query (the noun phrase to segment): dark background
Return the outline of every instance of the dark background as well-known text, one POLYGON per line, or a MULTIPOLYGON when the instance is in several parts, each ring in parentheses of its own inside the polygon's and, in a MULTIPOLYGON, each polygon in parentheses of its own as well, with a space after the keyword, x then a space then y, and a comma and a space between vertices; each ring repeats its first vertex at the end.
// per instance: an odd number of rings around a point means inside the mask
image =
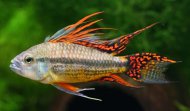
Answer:
POLYGON ((27 0, 0 0, 0 111, 82 111, 124 111, 189 111, 190 103, 190 70, 189 66, 190 58, 189 43, 190 39, 189 35, 190 17, 190 0, 27 0), (105 38, 112 38, 129 33, 155 22, 161 22, 158 25, 148 30, 134 38, 127 47, 127 50, 120 55, 132 54, 138 52, 154 52, 182 62, 180 63, 171 65, 166 73, 168 79, 176 82, 171 84, 153 85, 148 85, 144 88, 136 89, 121 86, 113 84, 94 84, 89 87, 96 87, 96 91, 86 92, 84 93, 91 96, 103 99, 103 102, 93 101, 63 93, 64 92, 59 91, 51 86, 42 84, 19 76, 10 70, 9 65, 12 58, 21 52, 34 45, 43 42, 43 41, 47 35, 51 35, 61 28, 74 23, 78 20, 87 15, 99 11, 104 11, 104 13, 94 18, 104 18, 102 22, 96 24, 97 27, 112 27, 118 29, 117 31, 106 31, 105 38))

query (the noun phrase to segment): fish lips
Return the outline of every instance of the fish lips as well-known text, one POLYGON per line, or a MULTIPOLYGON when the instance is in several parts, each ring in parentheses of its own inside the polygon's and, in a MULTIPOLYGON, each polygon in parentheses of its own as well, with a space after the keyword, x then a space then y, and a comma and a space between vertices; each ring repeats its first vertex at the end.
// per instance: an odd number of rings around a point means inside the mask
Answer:
POLYGON ((19 62, 14 60, 12 60, 10 66, 8 67, 12 68, 10 69, 20 75, 22 75, 21 70, 21 66, 19 62))

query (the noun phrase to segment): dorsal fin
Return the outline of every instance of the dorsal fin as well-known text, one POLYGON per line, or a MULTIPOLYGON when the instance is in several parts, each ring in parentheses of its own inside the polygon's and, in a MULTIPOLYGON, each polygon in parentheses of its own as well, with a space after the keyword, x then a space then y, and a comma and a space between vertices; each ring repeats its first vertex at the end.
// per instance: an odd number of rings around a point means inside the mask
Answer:
POLYGON ((73 43, 73 42, 83 38, 89 37, 96 34, 92 33, 92 32, 103 29, 111 29, 109 28, 101 28, 85 29, 87 28, 100 21, 101 21, 101 19, 90 22, 86 24, 83 22, 87 22, 85 21, 87 20, 91 17, 99 14, 103 12, 98 12, 94 13, 83 18, 74 24, 73 24, 62 29, 57 32, 51 37, 46 41, 51 42, 69 42, 73 43), (83 24, 85 25, 82 25, 83 24))
POLYGON ((153 23, 155 24, 152 24, 146 27, 136 31, 130 34, 124 35, 118 38, 111 40, 103 40, 96 38, 94 38, 94 36, 86 38, 81 39, 73 42, 73 43, 83 45, 88 47, 92 47, 102 51, 105 52, 113 54, 111 55, 116 55, 120 53, 124 50, 125 50, 126 46, 129 42, 134 36, 139 34, 145 30, 150 28, 157 24, 158 23, 153 23))
POLYGON ((89 22, 86 21, 91 17, 99 14, 103 12, 97 12, 83 18, 74 24, 68 26, 56 32, 53 36, 46 38, 45 42, 54 42, 52 43, 59 42, 64 42, 73 43, 85 46, 94 48, 104 52, 110 53, 114 55, 121 53, 126 47, 126 46, 129 42, 130 39, 139 34, 145 30, 152 27, 153 26, 158 23, 156 23, 152 24, 146 27, 136 31, 130 34, 122 36, 118 38, 111 40, 101 40, 98 34, 100 33, 96 33, 94 32, 98 30, 109 29, 113 29, 111 28, 87 28, 98 22, 102 20, 102 19, 97 20, 89 22))
POLYGON ((68 30, 66 26, 65 28, 63 28, 58 31, 50 37, 51 36, 47 36, 45 39, 45 42, 49 42, 47 41, 51 42, 52 40, 59 39, 59 37, 63 36, 67 34, 73 30, 75 29, 73 28, 69 29, 68 30))

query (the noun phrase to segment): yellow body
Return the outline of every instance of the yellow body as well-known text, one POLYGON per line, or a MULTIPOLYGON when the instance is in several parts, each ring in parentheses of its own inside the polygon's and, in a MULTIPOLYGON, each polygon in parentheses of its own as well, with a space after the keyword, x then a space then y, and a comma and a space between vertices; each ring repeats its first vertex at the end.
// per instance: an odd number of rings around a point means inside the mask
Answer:
POLYGON ((112 69, 108 71, 93 71, 86 73, 86 70, 81 68, 82 69, 80 69, 75 73, 71 74, 67 72, 66 72, 62 74, 58 75, 52 72, 49 72, 49 76, 50 74, 53 79, 53 82, 57 82, 72 83, 84 82, 97 80, 102 78, 103 77, 107 77, 111 75, 109 74, 114 74, 111 72, 117 72, 117 74, 119 74, 125 71, 126 69, 125 67, 121 67, 121 68, 118 69, 120 70, 112 69))
POLYGON ((126 58, 125 60, 120 57, 114 56, 110 54, 103 52, 97 50, 92 48, 79 45, 75 44, 61 43, 44 43, 38 46, 40 48, 45 46, 47 48, 42 48, 46 50, 44 54, 43 50, 41 54, 42 54, 44 58, 48 58, 49 60, 49 71, 44 75, 46 76, 43 80, 42 82, 49 83, 57 82, 72 83, 85 82, 90 81, 97 80, 103 77, 109 76, 111 74, 117 74, 122 73, 126 71, 126 65, 121 63, 126 63, 126 58))

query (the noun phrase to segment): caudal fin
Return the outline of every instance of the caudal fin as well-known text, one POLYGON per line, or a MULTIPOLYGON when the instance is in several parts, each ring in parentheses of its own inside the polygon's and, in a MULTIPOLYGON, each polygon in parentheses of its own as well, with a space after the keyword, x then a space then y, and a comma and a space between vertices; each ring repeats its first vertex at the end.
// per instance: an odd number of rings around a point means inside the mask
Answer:
POLYGON ((128 59, 127 66, 128 69, 126 73, 127 75, 137 81, 147 83, 165 83, 169 82, 165 79, 165 76, 163 72, 166 70, 167 65, 171 64, 172 63, 176 63, 176 61, 168 59, 167 57, 160 56, 154 53, 144 53, 140 54, 138 53, 134 55, 129 55, 125 57, 128 59))

